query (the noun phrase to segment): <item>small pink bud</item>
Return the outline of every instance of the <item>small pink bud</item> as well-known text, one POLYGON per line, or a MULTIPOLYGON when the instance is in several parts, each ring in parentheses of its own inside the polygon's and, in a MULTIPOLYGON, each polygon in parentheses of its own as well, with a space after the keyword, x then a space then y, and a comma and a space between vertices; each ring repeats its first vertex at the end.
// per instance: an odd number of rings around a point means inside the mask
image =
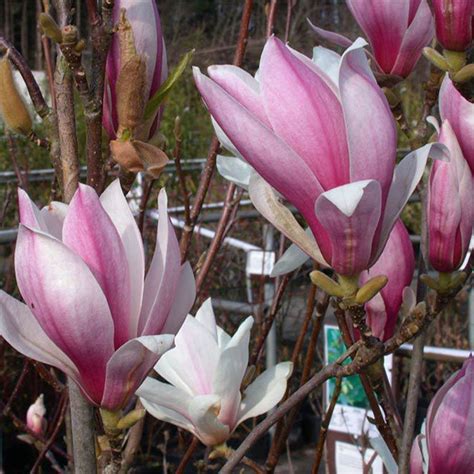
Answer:
POLYGON ((28 428, 36 434, 40 435, 44 433, 46 430, 47 423, 45 418, 46 410, 44 403, 44 397, 42 393, 36 400, 28 409, 26 417, 26 421, 28 428))

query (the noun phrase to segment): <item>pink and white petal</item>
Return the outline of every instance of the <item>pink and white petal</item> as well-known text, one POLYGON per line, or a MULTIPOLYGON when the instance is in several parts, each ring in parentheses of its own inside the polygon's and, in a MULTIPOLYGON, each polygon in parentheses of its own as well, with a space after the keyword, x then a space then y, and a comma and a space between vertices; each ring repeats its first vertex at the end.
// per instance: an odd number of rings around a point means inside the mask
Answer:
POLYGON ((373 179, 380 183, 382 192, 382 203, 384 203, 389 190, 396 156, 397 134, 395 123, 391 110, 384 94, 378 85, 369 66, 364 49, 365 41, 359 38, 343 55, 339 72, 339 87, 344 113, 350 156, 350 181, 373 179))
POLYGON ((456 88, 447 73, 440 89, 439 103, 440 113, 442 120, 448 119, 460 143, 465 158, 468 162, 472 172, 474 172, 474 104, 465 99, 462 95, 456 88))
POLYGON ((4 338, 11 346, 24 355, 30 358, 55 367, 77 380, 79 376, 77 369, 67 355, 60 349, 56 345, 48 336, 44 331, 27 305, 20 302, 0 289, 0 336, 4 338))
POLYGON ((371 330, 374 336, 382 340, 385 340, 385 330, 388 318, 384 300, 381 294, 379 293, 369 301, 369 302, 365 304, 365 309, 367 317, 367 323, 371 330))
POLYGON ((429 7, 426 0, 422 0, 413 20, 405 33, 396 61, 391 71, 391 74, 398 75, 402 77, 407 77, 413 69, 421 56, 423 47, 427 46, 430 42, 434 35, 434 21, 429 7))
POLYGON ((325 48, 321 46, 313 47, 313 55, 312 60, 315 65, 328 76, 336 88, 338 89, 338 75, 341 56, 335 52, 329 49, 325 48))
MULTIPOLYGON (((308 261, 310 257, 304 252, 295 244, 291 244, 275 264, 273 268, 271 273, 271 277, 275 277, 283 275, 294 271, 308 261)), ((313 237, 309 227, 306 232, 310 238, 313 237)))
POLYGON ((133 325, 130 316, 130 275, 127 257, 123 243, 117 230, 111 219, 102 206, 95 190, 91 187, 80 184, 69 206, 69 210, 63 225, 63 243, 82 258, 92 272, 100 286, 107 300, 114 323, 114 340, 115 348, 119 347, 135 335, 133 325))
POLYGON ((191 401, 189 394, 169 384, 166 384, 152 378, 147 377, 141 386, 137 389, 136 394, 148 412, 156 418, 176 425, 190 431, 193 431, 193 426, 189 419, 188 410, 188 406, 191 401))
POLYGON ((218 347, 223 350, 231 340, 231 336, 224 331, 223 329, 218 326, 217 327, 217 337, 218 347))
POLYGON ((228 426, 235 426, 237 420, 237 416, 241 400, 240 387, 248 365, 248 342, 246 346, 242 345, 227 348, 221 353, 215 374, 212 382, 213 388, 212 393, 217 395, 220 399, 221 405, 218 417, 220 421, 228 426))
POLYGON ((303 61, 293 53, 276 37, 271 37, 267 41, 261 57, 260 66, 260 82, 264 106, 273 130, 305 161, 324 189, 328 189, 347 183, 349 179, 349 159, 342 107, 333 87, 328 86, 327 78, 317 73, 316 68, 309 58, 303 61))
POLYGON ((172 346, 174 338, 172 335, 162 335, 158 336, 146 336, 134 339, 129 341, 119 348, 111 357, 107 365, 105 386, 101 406, 110 410, 114 411, 124 407, 156 363, 161 355, 165 352, 172 346))
POLYGON ((251 174, 256 171, 244 160, 236 156, 229 156, 217 155, 216 164, 217 169, 220 175, 227 180, 248 191, 251 174))
POLYGON ((155 249, 152 261, 145 279, 143 301, 138 330, 139 335, 148 335, 161 333, 166 324, 170 311, 177 296, 176 294, 181 274, 181 260, 178 242, 172 225, 168 216, 166 192, 164 188, 159 192, 158 202, 159 217, 155 249))
POLYGON ((158 89, 167 76, 167 63, 166 50, 164 41, 159 13, 156 2, 151 2, 153 7, 155 31, 156 37, 156 58, 152 81, 151 82, 149 96, 150 98, 158 89))
POLYGON ((318 243, 316 244, 314 237, 310 237, 299 224, 291 211, 284 206, 279 200, 271 186, 260 176, 256 173, 253 173, 250 178, 249 187, 249 194, 253 204, 260 213, 284 235, 317 262, 327 267, 328 265, 322 254, 321 247, 327 256, 331 251, 331 246, 326 231, 316 219, 313 212, 310 219, 305 216, 314 234, 318 236, 318 243))
POLYGON ((335 188, 323 194, 316 200, 315 209, 316 216, 326 230, 330 238, 332 249, 332 253, 330 263, 332 268, 341 275, 357 275, 362 271, 368 269, 374 243, 374 238, 381 216, 381 188, 379 182, 372 180, 359 181, 335 188))
POLYGON ((211 120, 214 130, 219 141, 224 148, 229 151, 232 155, 241 159, 245 161, 238 150, 235 147, 222 129, 211 115, 211 120))
POLYGON ((396 61, 404 35, 408 26, 410 8, 409 1, 399 2, 395 2, 391 0, 347 0, 347 5, 359 25, 365 33, 368 38, 378 64, 385 73, 390 73, 396 61))
POLYGON ((423 463, 423 458, 421 449, 420 444, 422 435, 420 434, 414 439, 410 454, 410 474, 424 474, 423 463))
POLYGON ((209 296, 203 303, 196 313, 195 319, 208 329, 211 334, 217 342, 217 329, 214 311, 213 312, 212 301, 209 296))
POLYGON ((350 39, 343 35, 327 30, 321 28, 316 26, 309 19, 308 21, 309 25, 316 34, 318 36, 324 40, 329 42, 335 45, 340 46, 345 48, 349 47, 352 43, 350 39))
POLYGON ((137 334, 138 324, 142 302, 145 271, 144 249, 141 235, 135 220, 120 185, 120 181, 117 179, 108 186, 100 197, 101 204, 113 223, 122 241, 128 263, 130 283, 130 332, 132 338, 137 334))
POLYGON ((428 158, 439 159, 444 160, 449 159, 449 153, 444 145, 437 143, 430 143, 410 153, 396 166, 386 203, 379 242, 372 259, 373 263, 377 260, 383 249, 391 231, 403 208, 423 175, 428 158))
POLYGON ((218 363, 220 352, 217 342, 207 328, 193 317, 188 316, 175 338, 175 348, 165 353, 155 366, 155 370, 170 383, 184 390, 188 389, 190 394, 199 395, 212 393, 212 382, 218 363))
POLYGON ((100 403, 105 377, 106 363, 114 351, 114 326, 107 301, 96 279, 84 261, 61 242, 47 235, 20 225, 15 254, 17 283, 23 298, 34 314, 38 322, 48 336, 71 360, 79 371, 84 389, 96 403, 100 403))
POLYGON ((48 232, 46 224, 43 217, 35 203, 31 200, 27 193, 22 188, 18 188, 18 198, 20 221, 22 224, 32 228, 33 229, 42 231, 46 233, 48 232))
POLYGON ((64 221, 66 217, 68 210, 69 206, 66 204, 61 202, 53 201, 49 205, 42 208, 40 213, 46 226, 47 232, 48 233, 59 240, 62 240, 62 232, 64 221))
POLYGON ((302 212, 309 224, 315 221, 312 207, 316 196, 322 192, 322 188, 310 169, 303 160, 286 144, 244 107, 235 100, 213 81, 200 73, 198 68, 194 68, 194 76, 196 84, 214 118, 246 161, 272 186, 283 195, 302 212))
POLYGON ((209 77, 214 81, 231 96, 264 124, 270 127, 270 123, 264 109, 261 95, 259 82, 250 74, 237 66, 229 65, 213 65, 208 68, 209 77))
POLYGON ((180 276, 178 282, 174 301, 162 330, 163 333, 170 334, 175 334, 179 331, 186 317, 189 313, 196 299, 196 288, 194 276, 190 262, 185 262, 182 266, 180 276))
POLYGON ((230 427, 220 421, 216 415, 220 411, 221 402, 218 396, 214 395, 202 395, 193 398, 188 406, 190 420, 194 425, 196 434, 201 441, 206 445, 211 447, 222 443, 226 441, 231 433, 230 427))
POLYGON ((256 378, 245 390, 243 399, 241 403, 237 425, 250 418, 258 416, 268 411, 278 404, 285 394, 287 386, 287 382, 293 370, 293 364, 290 362, 282 362, 268 369, 256 378))

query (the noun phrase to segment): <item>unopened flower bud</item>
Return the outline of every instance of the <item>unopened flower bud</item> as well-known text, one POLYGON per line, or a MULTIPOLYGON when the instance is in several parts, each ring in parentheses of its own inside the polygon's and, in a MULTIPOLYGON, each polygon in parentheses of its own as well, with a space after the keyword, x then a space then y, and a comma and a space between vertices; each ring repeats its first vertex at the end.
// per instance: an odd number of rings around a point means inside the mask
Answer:
POLYGON ((17 133, 28 135, 32 127, 32 121, 27 108, 18 90, 14 80, 9 60, 6 54, 0 61, 0 114, 8 128, 17 133))
POLYGON ((125 129, 132 130, 140 123, 142 118, 145 104, 146 64, 142 57, 138 55, 134 55, 122 66, 116 85, 118 122, 121 130, 125 129))
POLYGON ((45 419, 46 409, 44 403, 44 397, 42 393, 34 403, 28 409, 26 417, 27 427, 36 434, 40 435, 45 432, 47 423, 45 419))
POLYGON ((314 285, 320 288, 328 294, 336 297, 343 298, 345 295, 343 288, 335 281, 322 272, 318 271, 314 271, 310 273, 310 279, 314 285))
POLYGON ((356 294, 355 301, 358 304, 364 304, 371 300, 374 296, 380 292, 380 290, 386 286, 388 282, 388 278, 384 275, 379 275, 369 280, 358 290, 356 294))

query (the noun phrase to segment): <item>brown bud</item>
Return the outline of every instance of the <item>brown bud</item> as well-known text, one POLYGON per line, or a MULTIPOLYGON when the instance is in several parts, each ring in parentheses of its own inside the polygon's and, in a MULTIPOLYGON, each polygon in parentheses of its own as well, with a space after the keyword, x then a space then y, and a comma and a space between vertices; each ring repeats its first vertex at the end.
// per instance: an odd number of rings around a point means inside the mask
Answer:
POLYGON ((62 43, 62 34, 60 28, 56 22, 48 13, 42 12, 39 16, 39 24, 42 32, 46 36, 52 40, 57 43, 62 43))
POLYGON ((157 147, 148 143, 143 142, 136 140, 132 143, 138 153, 143 164, 144 169, 150 176, 154 178, 158 178, 161 173, 166 165, 169 161, 166 153, 157 147))
POLYGON ((129 171, 135 173, 143 171, 143 165, 139 155, 137 151, 133 145, 131 141, 112 140, 110 143, 110 148, 113 158, 120 166, 129 171))
POLYGON ((120 71, 116 86, 117 106, 119 128, 132 130, 139 125, 143 117, 143 113, 145 105, 146 69, 146 64, 144 60, 141 56, 135 55, 129 59, 127 63, 123 64, 120 71))
POLYGON ((9 60, 6 55, 0 61, 0 114, 8 128, 17 133, 28 135, 32 128, 32 121, 29 112, 16 86, 13 76, 9 60))
POLYGON ((123 7, 120 12, 120 17, 117 29, 117 34, 119 39, 120 51, 120 60, 121 64, 125 64, 129 59, 137 54, 134 37, 133 30, 130 23, 126 17, 126 11, 123 7))

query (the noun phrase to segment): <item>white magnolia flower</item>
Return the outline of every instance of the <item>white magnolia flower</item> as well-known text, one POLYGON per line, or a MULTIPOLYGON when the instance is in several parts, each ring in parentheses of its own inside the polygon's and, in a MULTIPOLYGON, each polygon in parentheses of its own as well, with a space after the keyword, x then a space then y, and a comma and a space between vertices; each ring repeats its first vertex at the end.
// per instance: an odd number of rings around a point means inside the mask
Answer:
POLYGON ((146 410, 155 417, 190 431, 206 445, 211 446, 223 443, 240 423, 247 419, 263 414, 275 406, 281 399, 286 391, 287 381, 292 371, 292 362, 283 362, 265 371, 250 384, 241 395, 240 387, 248 366, 250 333, 254 318, 249 317, 243 322, 232 338, 217 325, 209 298, 197 312, 196 317, 188 316, 175 339, 175 347, 164 354, 154 368, 169 384, 148 377, 137 392, 146 410))

